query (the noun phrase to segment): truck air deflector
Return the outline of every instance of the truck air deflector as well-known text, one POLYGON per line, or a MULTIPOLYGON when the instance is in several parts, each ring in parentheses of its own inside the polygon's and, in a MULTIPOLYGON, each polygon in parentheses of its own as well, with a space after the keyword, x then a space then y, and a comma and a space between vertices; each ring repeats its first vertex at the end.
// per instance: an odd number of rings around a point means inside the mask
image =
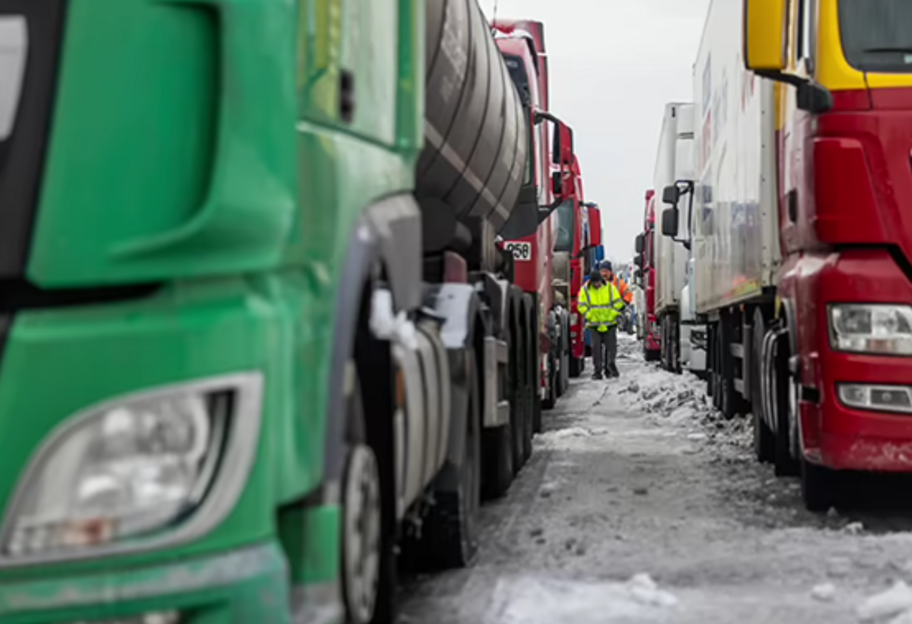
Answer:
POLYGON ((0 101, 0 280, 22 277, 26 264, 32 228, 39 198, 43 166, 53 105, 66 2, 62 0, 0 0, 0 87, 3 91, 0 101))

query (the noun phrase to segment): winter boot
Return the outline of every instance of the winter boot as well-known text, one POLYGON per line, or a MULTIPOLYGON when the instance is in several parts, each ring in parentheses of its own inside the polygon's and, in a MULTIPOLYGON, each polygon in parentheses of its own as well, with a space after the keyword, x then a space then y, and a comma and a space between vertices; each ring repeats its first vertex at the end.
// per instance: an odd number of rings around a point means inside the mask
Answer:
POLYGON ((592 376, 592 380, 601 380, 604 378, 603 377, 602 373, 597 371, 592 376))
POLYGON ((610 363, 611 376, 616 378, 620 376, 619 370, 616 364, 617 363, 612 363, 611 365, 610 363))

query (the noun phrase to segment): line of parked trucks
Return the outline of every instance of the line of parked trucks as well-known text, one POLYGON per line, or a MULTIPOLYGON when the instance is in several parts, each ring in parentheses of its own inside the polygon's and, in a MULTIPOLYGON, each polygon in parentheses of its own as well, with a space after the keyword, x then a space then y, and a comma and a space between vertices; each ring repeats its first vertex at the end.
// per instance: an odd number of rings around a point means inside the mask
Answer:
POLYGON ((713 0, 693 70, 693 102, 667 104, 665 108, 653 189, 647 192, 643 232, 635 240, 643 300, 643 337, 646 356, 672 371, 689 370, 705 378, 714 405, 727 416, 752 413, 757 459, 773 463, 778 475, 800 474, 804 501, 809 510, 827 510, 838 498, 840 471, 912 472, 912 71, 912 4, 902 0, 713 0))
POLYGON ((0 623, 120 622, 138 624, 393 623, 397 564, 429 569, 465 565, 473 555, 481 496, 502 497, 529 456, 543 416, 584 367, 585 334, 574 296, 602 253, 599 208, 584 201, 581 169, 570 128, 550 111, 548 65, 543 24, 530 20, 486 20, 475 0, 272 1, 268 0, 0 0, 0 623))

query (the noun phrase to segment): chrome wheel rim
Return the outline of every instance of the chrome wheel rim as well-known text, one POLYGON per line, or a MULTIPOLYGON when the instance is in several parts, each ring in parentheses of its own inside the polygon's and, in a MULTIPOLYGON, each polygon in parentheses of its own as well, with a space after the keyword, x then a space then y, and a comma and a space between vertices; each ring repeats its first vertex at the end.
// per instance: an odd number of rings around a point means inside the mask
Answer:
POLYGON ((376 459, 371 449, 365 446, 357 446, 352 450, 347 467, 344 491, 344 512, 343 557, 345 594, 350 620, 357 624, 367 624, 373 615, 378 593, 382 548, 381 525, 381 507, 379 473, 376 459))

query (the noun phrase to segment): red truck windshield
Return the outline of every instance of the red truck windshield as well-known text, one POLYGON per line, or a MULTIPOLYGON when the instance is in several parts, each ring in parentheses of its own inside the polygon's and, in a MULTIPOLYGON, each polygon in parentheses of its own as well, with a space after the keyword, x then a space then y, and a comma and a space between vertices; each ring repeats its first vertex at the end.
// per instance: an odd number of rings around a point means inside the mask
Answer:
MULTIPOLYGON (((524 65, 522 58, 514 55, 504 54, 503 57, 513 82, 520 96, 527 119, 527 122, 531 128, 531 118, 530 118, 532 102, 532 97, 529 78, 524 65)), ((533 184, 534 166, 534 160, 529 157, 523 181, 524 186, 533 184)), ((535 150, 534 135, 530 132, 529 141, 529 154, 534 154, 535 150)))
POLYGON ((860 71, 884 73, 912 73, 912 0, 839 0, 839 16, 842 44, 847 62, 860 71))

